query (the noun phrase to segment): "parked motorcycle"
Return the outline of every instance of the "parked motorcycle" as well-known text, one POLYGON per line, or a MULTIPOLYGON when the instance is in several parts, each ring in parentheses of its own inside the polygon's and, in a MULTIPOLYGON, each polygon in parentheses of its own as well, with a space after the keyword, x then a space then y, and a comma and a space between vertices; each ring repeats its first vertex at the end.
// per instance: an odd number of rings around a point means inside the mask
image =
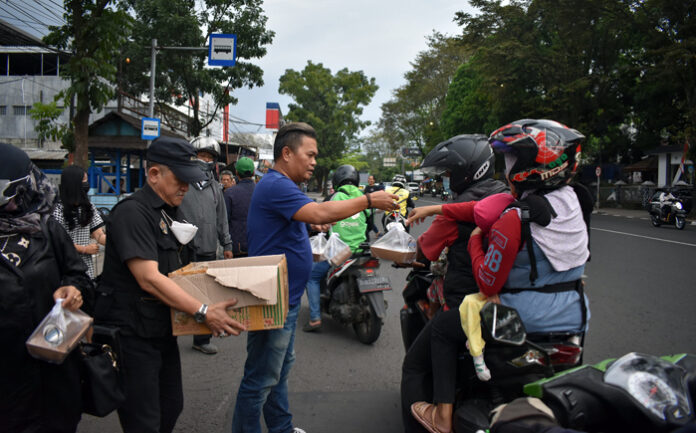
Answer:
POLYGON ((652 225, 655 227, 659 227, 663 224, 674 224, 679 231, 685 228, 687 211, 682 200, 678 198, 662 202, 657 198, 658 194, 655 194, 650 203, 650 207, 649 211, 652 225))
POLYGON ((696 355, 685 354, 659 357, 632 352, 616 360, 610 359, 591 366, 587 365, 554 377, 525 385, 525 394, 540 398, 552 410, 561 426, 586 432, 628 431, 640 433, 645 432, 669 432, 695 421, 694 402, 696 395, 696 355))
POLYGON ((371 344, 378 339, 386 314, 387 307, 383 292, 392 288, 388 277, 378 275, 379 260, 371 256, 369 250, 369 244, 364 243, 359 247, 362 251, 355 254, 339 266, 331 266, 326 279, 322 281, 320 303, 322 311, 341 323, 352 325, 359 341, 365 344, 371 344))

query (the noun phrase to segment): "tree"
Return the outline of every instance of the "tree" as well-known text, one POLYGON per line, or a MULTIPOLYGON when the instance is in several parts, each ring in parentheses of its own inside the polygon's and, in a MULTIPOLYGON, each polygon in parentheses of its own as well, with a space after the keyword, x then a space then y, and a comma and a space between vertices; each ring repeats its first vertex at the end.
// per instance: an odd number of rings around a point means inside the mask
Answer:
POLYGON ((274 32, 266 29, 267 18, 263 13, 262 0, 125 0, 136 19, 133 32, 133 43, 124 50, 121 57, 131 59, 131 63, 124 70, 125 91, 135 94, 146 93, 149 89, 151 40, 155 37, 159 46, 182 47, 205 47, 209 33, 230 33, 238 35, 235 67, 207 68, 207 51, 187 51, 161 50, 157 57, 155 97, 158 103, 191 104, 193 117, 188 129, 189 135, 198 136, 213 117, 208 116, 207 123, 201 116, 201 94, 211 94, 218 107, 237 103, 233 90, 246 86, 250 88, 263 85, 263 70, 248 60, 262 58, 267 52, 266 48, 273 40, 274 32))
POLYGON ((323 186, 329 172, 338 166, 338 162, 351 143, 355 142, 358 133, 371 123, 359 120, 364 108, 371 100, 378 88, 374 78, 369 78, 361 71, 352 72, 345 68, 338 71, 335 75, 321 64, 308 61, 304 69, 298 72, 288 68, 280 78, 279 93, 289 95, 293 98, 294 102, 289 105, 289 111, 285 117, 290 121, 303 121, 309 123, 317 132, 319 147, 319 154, 315 174, 321 186, 323 186))
POLYGON ((74 137, 72 133, 72 128, 58 122, 59 117, 64 112, 63 108, 58 107, 56 101, 48 103, 36 102, 29 111, 31 118, 37 122, 35 129, 38 136, 40 147, 43 146, 44 141, 49 138, 54 141, 62 141, 62 147, 70 152, 74 152, 75 148, 74 143, 74 137))
POLYGON ((448 87, 456 70, 468 57, 470 50, 457 39, 437 32, 427 37, 428 49, 418 54, 412 65, 412 69, 405 74, 406 84, 394 90, 394 97, 382 105, 382 114, 379 121, 379 126, 385 137, 393 147, 417 147, 424 155, 439 142, 447 138, 441 132, 439 123, 445 107, 445 99, 448 87))
POLYGON ((90 113, 102 109, 114 94, 111 83, 115 82, 117 69, 115 60, 128 35, 132 21, 126 12, 109 0, 66 0, 64 4, 66 23, 61 27, 49 26, 50 33, 43 39, 46 44, 70 51, 72 54, 67 64, 62 65, 61 74, 72 82, 67 89, 59 93, 58 98, 64 101, 63 106, 69 106, 72 99, 75 98, 75 114, 71 120, 74 136, 74 152, 76 164, 86 169, 88 165, 88 130, 90 113))

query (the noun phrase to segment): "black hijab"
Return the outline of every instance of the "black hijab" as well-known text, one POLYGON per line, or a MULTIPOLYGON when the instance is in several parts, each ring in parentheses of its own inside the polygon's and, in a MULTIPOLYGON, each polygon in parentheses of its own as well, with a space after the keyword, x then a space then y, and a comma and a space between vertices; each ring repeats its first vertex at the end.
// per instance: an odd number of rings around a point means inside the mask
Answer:
POLYGON ((70 230, 74 229, 77 223, 83 227, 88 226, 92 218, 92 207, 86 192, 83 188, 83 180, 86 172, 80 166, 72 165, 65 168, 61 174, 60 193, 60 198, 63 208, 63 216, 70 230))

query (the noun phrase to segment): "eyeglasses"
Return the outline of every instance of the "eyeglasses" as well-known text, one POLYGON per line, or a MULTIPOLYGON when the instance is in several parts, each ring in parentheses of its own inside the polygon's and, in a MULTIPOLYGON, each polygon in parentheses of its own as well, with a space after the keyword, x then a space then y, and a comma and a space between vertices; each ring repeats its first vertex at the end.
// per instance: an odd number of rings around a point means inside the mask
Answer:
POLYGON ((0 179, 0 206, 4 206, 6 204, 16 196, 17 192, 17 187, 23 184, 27 184, 30 178, 30 175, 13 180, 4 179, 0 179))

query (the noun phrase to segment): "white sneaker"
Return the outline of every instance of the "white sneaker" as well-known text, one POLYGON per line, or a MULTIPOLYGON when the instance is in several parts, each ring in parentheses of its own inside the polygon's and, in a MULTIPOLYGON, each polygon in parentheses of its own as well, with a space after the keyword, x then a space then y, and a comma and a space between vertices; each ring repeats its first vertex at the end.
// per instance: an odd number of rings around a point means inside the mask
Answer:
POLYGON ((293 433, 306 433, 306 431, 302 429, 295 427, 292 432, 293 433))

